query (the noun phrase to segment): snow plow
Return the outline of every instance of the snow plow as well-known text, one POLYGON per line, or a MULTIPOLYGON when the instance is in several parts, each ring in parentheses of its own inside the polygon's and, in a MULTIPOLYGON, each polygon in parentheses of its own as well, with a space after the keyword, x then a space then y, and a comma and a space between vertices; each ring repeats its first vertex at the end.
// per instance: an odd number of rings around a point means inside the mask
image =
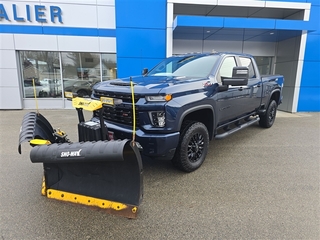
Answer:
POLYGON ((129 218, 136 218, 139 206, 142 200, 143 194, 143 171, 141 157, 137 143, 133 140, 125 139, 111 139, 107 126, 103 119, 103 101, 77 97, 73 97, 72 93, 65 93, 66 97, 72 100, 72 105, 77 111, 79 121, 78 126, 78 142, 72 142, 67 138, 67 134, 59 129, 54 129, 46 118, 38 112, 31 112, 26 114, 23 119, 20 131, 18 152, 21 154, 21 143, 28 141, 33 148, 30 150, 30 159, 32 163, 43 163, 44 173, 41 194, 49 198, 80 204, 97 207, 103 209, 109 213, 122 216, 129 218), (99 121, 95 120, 84 121, 83 109, 98 112, 100 117, 99 121))

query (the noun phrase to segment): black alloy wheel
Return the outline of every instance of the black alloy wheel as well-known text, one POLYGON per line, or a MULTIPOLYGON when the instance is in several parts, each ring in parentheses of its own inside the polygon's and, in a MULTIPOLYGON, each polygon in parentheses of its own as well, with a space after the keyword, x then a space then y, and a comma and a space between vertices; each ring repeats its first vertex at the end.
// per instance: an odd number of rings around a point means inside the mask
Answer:
POLYGON ((196 135, 193 135, 188 144, 188 151, 187 149, 189 161, 195 163, 193 162, 197 162, 203 154, 205 142, 204 140, 204 136, 202 134, 198 133, 194 134, 196 135))
POLYGON ((200 167, 204 161, 208 152, 209 138, 208 130, 204 124, 200 122, 191 121, 187 121, 183 123, 180 133, 180 137, 179 144, 177 148, 173 159, 172 160, 173 165, 181 170, 185 172, 190 172, 194 171, 200 167))

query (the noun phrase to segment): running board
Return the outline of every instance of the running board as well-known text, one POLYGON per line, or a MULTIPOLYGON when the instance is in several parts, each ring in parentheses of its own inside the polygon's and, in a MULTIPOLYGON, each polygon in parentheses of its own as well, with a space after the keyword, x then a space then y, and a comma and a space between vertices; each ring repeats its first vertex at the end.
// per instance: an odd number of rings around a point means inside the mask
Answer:
POLYGON ((257 117, 253 119, 240 125, 235 127, 228 131, 221 134, 216 135, 215 138, 216 139, 222 139, 236 132, 253 124, 259 121, 260 119, 261 118, 257 117))

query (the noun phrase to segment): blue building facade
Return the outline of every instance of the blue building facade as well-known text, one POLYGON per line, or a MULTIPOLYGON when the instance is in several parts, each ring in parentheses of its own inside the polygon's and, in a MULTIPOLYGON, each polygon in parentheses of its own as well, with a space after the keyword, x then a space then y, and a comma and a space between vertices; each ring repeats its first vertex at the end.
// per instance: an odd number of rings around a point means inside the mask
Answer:
POLYGON ((43 1, 33 1, 33 4, 27 4, 23 1, 1 1, 0 6, 0 49, 1 53, 0 70, 0 109, 13 109, 34 108, 34 96, 30 92, 32 79, 39 82, 38 100, 40 108, 70 108, 70 103, 64 99, 62 92, 71 87, 76 90, 82 85, 86 85, 83 90, 89 89, 93 83, 119 77, 131 76, 140 74, 143 68, 151 68, 162 59, 171 55, 189 52, 228 51, 248 53, 254 55, 263 74, 283 74, 286 80, 283 91, 284 99, 280 109, 289 112, 320 111, 320 0, 305 0, 259 1, 247 0, 243 1, 207 0, 89 0, 84 3, 76 0, 69 4, 56 0, 47 2, 43 1), (7 101, 11 98, 16 101, 7 101))

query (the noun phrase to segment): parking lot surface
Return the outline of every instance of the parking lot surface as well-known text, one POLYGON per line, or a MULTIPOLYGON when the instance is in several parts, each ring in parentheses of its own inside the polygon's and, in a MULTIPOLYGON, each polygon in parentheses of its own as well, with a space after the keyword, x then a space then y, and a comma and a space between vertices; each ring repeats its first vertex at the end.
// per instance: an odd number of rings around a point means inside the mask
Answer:
MULTIPOLYGON (((208 156, 201 168, 189 174, 183 173, 173 168, 170 162, 160 161, 144 161, 144 198, 139 210, 138 218, 133 220, 107 214, 102 210, 45 198, 40 194, 43 171, 41 164, 32 164, 29 158, 30 147, 24 143, 22 147, 22 156, 17 151, 20 124, 24 115, 29 110, 0 111, 0 187, 0 240, 28 239, 75 239, 79 240, 108 239, 310 239, 320 240, 320 198, 319 194, 320 170, 320 113, 302 113, 292 114, 279 112, 274 126, 269 129, 263 129, 256 125, 249 127, 222 140, 211 140, 208 156)), ((59 127, 68 133, 69 139, 77 141, 77 116, 75 110, 40 110, 55 128, 59 127)))

